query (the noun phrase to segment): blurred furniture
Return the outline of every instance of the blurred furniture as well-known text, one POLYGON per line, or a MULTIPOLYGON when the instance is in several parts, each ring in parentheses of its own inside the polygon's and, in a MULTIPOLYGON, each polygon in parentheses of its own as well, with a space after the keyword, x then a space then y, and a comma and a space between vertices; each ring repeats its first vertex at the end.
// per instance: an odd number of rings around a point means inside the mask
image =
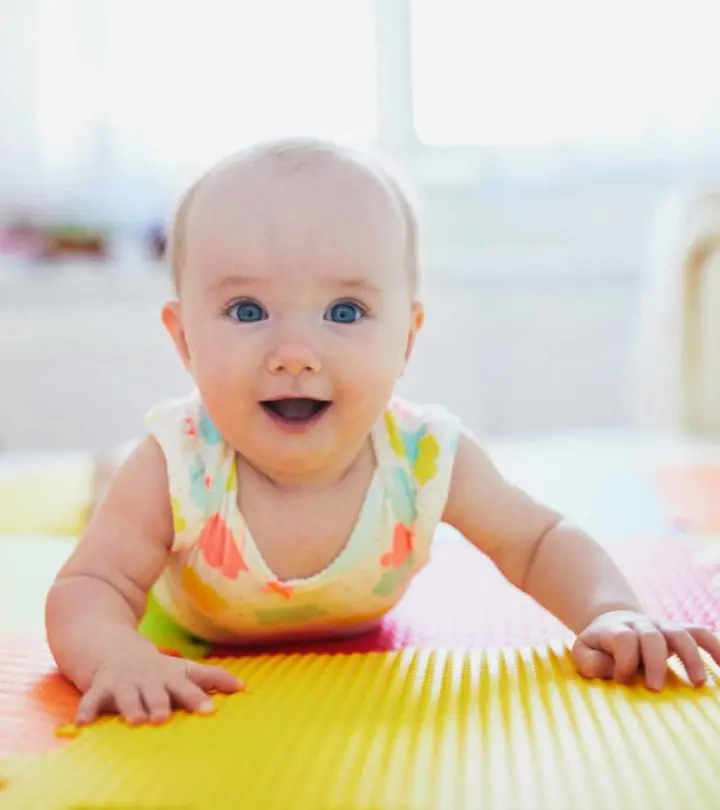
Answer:
POLYGON ((637 373, 637 409, 640 425, 688 431, 720 439, 720 188, 671 193, 659 204, 652 232, 641 300, 641 325, 637 373))

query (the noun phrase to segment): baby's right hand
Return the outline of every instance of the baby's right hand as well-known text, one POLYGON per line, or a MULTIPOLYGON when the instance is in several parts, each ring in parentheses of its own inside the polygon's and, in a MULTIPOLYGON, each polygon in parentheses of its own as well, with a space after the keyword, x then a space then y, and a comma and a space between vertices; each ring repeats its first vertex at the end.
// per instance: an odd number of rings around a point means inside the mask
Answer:
POLYGON ((244 684, 222 667, 204 665, 152 651, 139 653, 135 648, 132 655, 114 658, 96 671, 89 688, 80 702, 75 722, 78 726, 88 724, 105 712, 117 713, 133 726, 147 722, 158 724, 168 720, 174 707, 204 714, 212 713, 215 707, 209 696, 211 692, 230 694, 244 689, 244 684))

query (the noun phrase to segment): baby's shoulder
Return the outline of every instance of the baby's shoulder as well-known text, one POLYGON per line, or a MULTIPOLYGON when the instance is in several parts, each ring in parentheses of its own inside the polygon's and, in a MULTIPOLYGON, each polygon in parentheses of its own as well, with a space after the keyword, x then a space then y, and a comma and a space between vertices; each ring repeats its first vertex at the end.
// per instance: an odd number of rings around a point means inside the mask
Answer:
POLYGON ((225 466, 232 453, 213 423, 198 393, 194 391, 186 395, 161 401, 155 405, 146 413, 145 420, 146 429, 163 450, 170 473, 181 475, 188 469, 213 477, 219 467, 225 466))
POLYGON ((432 459, 430 466, 434 467, 436 462, 440 458, 452 459, 456 453, 460 434, 462 430, 462 422, 455 414, 442 406, 434 404, 422 404, 396 395, 390 402, 385 410, 381 435, 381 443, 386 443, 390 451, 388 455, 393 460, 407 461, 412 469, 424 468, 426 459, 432 459))
POLYGON ((446 505, 462 428, 461 419, 442 406, 423 404, 396 396, 385 410, 383 422, 376 445, 380 467, 385 470, 384 477, 388 484, 388 491, 395 513, 405 525, 415 525, 421 542, 429 542, 446 505))
POLYGON ((211 421, 198 392, 194 390, 185 395, 160 401, 149 409, 145 416, 145 423, 150 432, 165 442, 181 441, 184 445, 205 443, 212 446, 220 443, 221 437, 211 421))
POLYGON ((183 395, 162 399, 151 406, 145 414, 145 422, 147 426, 166 425, 177 428, 184 426, 193 420, 198 420, 202 410, 202 402, 197 391, 193 390, 183 395))
POLYGON ((384 413, 384 420, 387 431, 391 434, 398 431, 407 434, 418 433, 422 435, 434 435, 438 438, 446 440, 452 437, 456 439, 462 428, 462 423, 460 418, 442 405, 421 403, 399 396, 394 396, 390 401, 384 413))

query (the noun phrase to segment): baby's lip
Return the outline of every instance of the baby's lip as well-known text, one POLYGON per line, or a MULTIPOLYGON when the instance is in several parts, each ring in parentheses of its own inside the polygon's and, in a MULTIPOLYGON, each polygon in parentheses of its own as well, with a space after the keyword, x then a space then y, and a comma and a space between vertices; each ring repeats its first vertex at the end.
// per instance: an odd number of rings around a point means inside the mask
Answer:
POLYGON ((323 397, 300 394, 287 394, 267 397, 260 400, 259 404, 264 407, 279 403, 288 402, 305 402, 318 403, 323 406, 333 403, 331 399, 323 397))
POLYGON ((291 393, 289 394, 283 394, 267 397, 260 400, 261 403, 266 402, 274 402, 282 400, 299 400, 303 399, 321 402, 327 402, 331 401, 328 398, 306 394, 291 393))

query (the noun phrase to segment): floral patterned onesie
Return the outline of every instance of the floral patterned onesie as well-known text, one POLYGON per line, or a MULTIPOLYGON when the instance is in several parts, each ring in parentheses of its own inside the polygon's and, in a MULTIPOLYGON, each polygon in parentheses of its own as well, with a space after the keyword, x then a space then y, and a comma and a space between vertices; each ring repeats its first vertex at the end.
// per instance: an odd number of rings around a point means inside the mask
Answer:
POLYGON ((412 579, 428 561, 431 541, 446 504, 460 427, 457 418, 439 408, 422 407, 398 398, 393 399, 370 435, 377 464, 357 521, 343 550, 324 570, 307 578, 278 581, 260 553, 238 507, 235 453, 213 426, 196 392, 189 396, 157 405, 146 415, 147 426, 166 456, 175 534, 170 559, 154 589, 155 598, 170 618, 196 637, 219 643, 258 642, 284 638, 347 634, 371 628, 399 601, 412 579))

